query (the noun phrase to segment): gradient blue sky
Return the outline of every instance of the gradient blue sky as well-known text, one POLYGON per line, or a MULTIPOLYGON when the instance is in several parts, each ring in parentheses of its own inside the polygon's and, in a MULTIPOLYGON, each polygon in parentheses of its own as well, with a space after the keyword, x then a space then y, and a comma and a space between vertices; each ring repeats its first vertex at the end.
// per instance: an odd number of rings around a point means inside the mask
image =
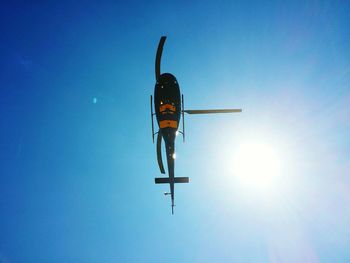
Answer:
POLYGON ((0 5, 0 263, 58 262, 350 262, 350 3, 346 1, 111 1, 103 3, 96 1, 46 1, 42 4, 4 0, 0 5), (170 200, 162 195, 167 186, 154 185, 154 177, 160 176, 150 132, 149 97, 154 88, 154 58, 160 35, 168 35, 164 50, 162 70, 175 73, 189 108, 243 107, 244 114, 231 116, 187 116, 187 143, 177 142, 176 175, 191 177, 190 184, 177 186, 175 215, 171 217, 170 200), (280 179, 276 187, 267 194, 257 193, 240 185, 235 178, 232 156, 237 146, 244 141, 263 142, 275 146, 283 163, 280 179))

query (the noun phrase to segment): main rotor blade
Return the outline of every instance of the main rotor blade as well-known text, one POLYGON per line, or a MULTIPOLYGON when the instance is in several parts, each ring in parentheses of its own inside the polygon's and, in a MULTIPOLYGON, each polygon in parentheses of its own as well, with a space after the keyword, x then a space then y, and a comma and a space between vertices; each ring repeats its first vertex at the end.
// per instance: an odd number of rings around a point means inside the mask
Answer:
POLYGON ((242 109, 213 109, 211 110, 184 110, 183 112, 190 114, 209 114, 226 113, 237 113, 242 112, 242 109))
POLYGON ((160 130, 158 131, 157 142, 157 159, 160 170, 162 174, 165 174, 164 165, 163 166, 162 156, 161 147, 162 135, 160 130))
POLYGON ((162 36, 159 42, 156 55, 155 68, 155 73, 157 82, 161 73, 160 72, 160 70, 161 58, 164 44, 166 39, 166 36, 162 36))

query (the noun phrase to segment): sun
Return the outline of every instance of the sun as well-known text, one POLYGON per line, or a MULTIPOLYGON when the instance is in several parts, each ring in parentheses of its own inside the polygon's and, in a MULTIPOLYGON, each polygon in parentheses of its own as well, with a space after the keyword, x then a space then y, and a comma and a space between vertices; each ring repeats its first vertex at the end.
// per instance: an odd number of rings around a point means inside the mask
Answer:
POLYGON ((279 154, 273 145, 261 142, 250 142, 244 143, 238 146, 233 158, 233 172, 235 177, 242 187, 252 189, 250 190, 266 192, 272 191, 281 173, 281 163, 279 154))

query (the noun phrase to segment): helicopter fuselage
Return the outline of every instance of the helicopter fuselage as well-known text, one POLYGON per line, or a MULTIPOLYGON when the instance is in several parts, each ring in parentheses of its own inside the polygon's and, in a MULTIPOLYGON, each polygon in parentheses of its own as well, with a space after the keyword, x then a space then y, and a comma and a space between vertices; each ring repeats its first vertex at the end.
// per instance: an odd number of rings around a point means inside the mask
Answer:
POLYGON ((172 215, 174 211, 174 185, 177 183, 189 183, 189 177, 175 177, 175 169, 174 165, 175 161, 175 140, 178 132, 182 134, 183 140, 185 143, 185 129, 184 114, 207 114, 228 113, 241 112, 241 109, 219 109, 185 110, 184 105, 184 96, 180 94, 180 88, 175 76, 169 73, 161 73, 160 67, 163 48, 166 38, 166 36, 162 36, 160 39, 157 50, 155 62, 155 75, 156 81, 154 93, 154 106, 152 94, 150 97, 152 130, 152 138, 154 143, 154 135, 157 134, 157 158, 159 169, 162 174, 166 174, 162 159, 162 141, 164 140, 166 151, 168 173, 168 177, 161 177, 155 178, 155 184, 170 184, 170 193, 165 193, 165 195, 171 194, 171 199, 172 215), (153 120, 155 114, 159 127, 158 133, 154 131, 154 124, 153 120), (182 116, 182 131, 179 131, 179 123, 182 116), (155 110, 154 114, 153 110, 153 105, 155 110))
POLYGON ((175 148, 175 144, 176 134, 178 130, 181 114, 181 103, 180 90, 179 85, 176 79, 172 74, 168 73, 164 73, 160 75, 160 76, 155 86, 154 97, 154 106, 157 120, 160 132, 164 140, 165 144, 169 179, 170 187, 170 192, 172 200, 174 199, 174 170, 175 148))

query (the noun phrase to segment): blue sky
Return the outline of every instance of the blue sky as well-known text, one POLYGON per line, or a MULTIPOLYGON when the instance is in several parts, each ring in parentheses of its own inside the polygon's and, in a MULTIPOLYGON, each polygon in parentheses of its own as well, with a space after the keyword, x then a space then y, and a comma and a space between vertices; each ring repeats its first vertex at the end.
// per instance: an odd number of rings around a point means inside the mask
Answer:
MULTIPOLYGON (((346 1, 182 1, 67 2, 23 3, 14 1, 0 4, 0 262, 272 262, 350 262, 350 256, 350 35, 349 24, 350 4, 346 1), (171 72, 177 77, 188 109, 242 107, 243 114, 218 116, 186 116, 186 144, 177 139, 176 175, 190 177, 190 184, 175 187, 175 216, 171 215, 170 200, 162 194, 168 187, 154 184, 153 178, 160 175, 151 138, 149 98, 154 89, 154 58, 159 39, 163 34, 168 36, 163 55, 162 72, 171 72), (248 141, 269 144, 278 155, 281 165, 278 178, 268 192, 240 183, 235 164, 236 149, 248 141)), ((256 166, 252 158, 250 166, 256 166)))

